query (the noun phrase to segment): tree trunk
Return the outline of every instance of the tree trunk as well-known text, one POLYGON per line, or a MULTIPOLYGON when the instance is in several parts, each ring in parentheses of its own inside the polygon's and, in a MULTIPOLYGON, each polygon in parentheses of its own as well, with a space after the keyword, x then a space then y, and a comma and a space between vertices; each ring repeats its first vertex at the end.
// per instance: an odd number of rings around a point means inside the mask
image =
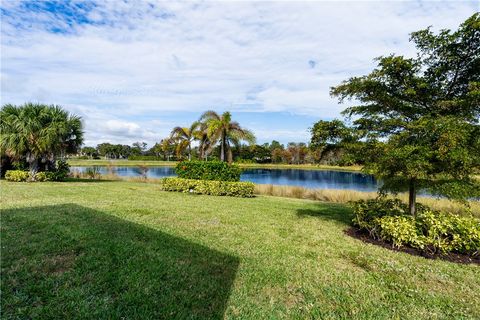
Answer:
POLYGON ((230 165, 233 161, 233 156, 230 145, 229 144, 228 142, 227 145, 227 160, 230 165))
POLYGON ((222 135, 221 148, 221 161, 224 162, 225 160, 225 135, 222 135))
POLYGON ((32 177, 36 176, 35 175, 38 171, 38 160, 36 159, 32 159, 34 160, 29 161, 29 166, 30 176, 32 177))
POLYGON ((190 162, 191 159, 191 145, 189 142, 188 147, 188 151, 189 155, 188 156, 190 162))
POLYGON ((414 217, 416 217, 416 204, 415 206, 416 200, 416 192, 415 183, 414 179, 411 179, 409 185, 409 210, 410 214, 414 217))

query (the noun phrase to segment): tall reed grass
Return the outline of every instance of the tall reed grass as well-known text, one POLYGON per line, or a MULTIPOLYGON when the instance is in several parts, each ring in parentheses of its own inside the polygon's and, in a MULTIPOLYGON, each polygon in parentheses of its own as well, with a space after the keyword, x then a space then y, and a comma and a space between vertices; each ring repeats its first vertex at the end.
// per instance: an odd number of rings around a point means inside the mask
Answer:
MULTIPOLYGON (((323 189, 309 189, 303 187, 255 184, 255 194, 272 196, 314 200, 338 203, 346 203, 363 199, 373 199, 379 195, 375 192, 365 192, 349 190, 323 189)), ((418 197, 417 201, 435 210, 439 210, 459 214, 468 214, 469 210, 474 215, 480 218, 480 201, 469 201, 469 208, 460 203, 446 199, 441 199, 430 197, 418 197)), ((408 194, 399 194, 397 197, 406 202, 408 201, 408 194)))

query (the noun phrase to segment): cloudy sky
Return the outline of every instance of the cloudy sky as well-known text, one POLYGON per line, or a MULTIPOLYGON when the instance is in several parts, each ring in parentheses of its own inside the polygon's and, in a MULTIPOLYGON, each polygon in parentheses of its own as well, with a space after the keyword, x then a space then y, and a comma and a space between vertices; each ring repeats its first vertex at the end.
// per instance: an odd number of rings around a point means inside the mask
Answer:
POLYGON ((3 0, 1 4, 1 103, 41 102, 60 105, 84 118, 87 146, 106 141, 130 144, 135 141, 145 141, 151 144, 167 135, 174 125, 187 126, 205 110, 232 111, 235 120, 255 132, 260 143, 275 139, 285 143, 289 141, 309 141, 308 129, 316 120, 336 118, 345 107, 329 96, 329 88, 352 76, 365 74, 374 66, 373 57, 394 53, 412 56, 415 51, 408 39, 410 32, 431 26, 436 30, 446 28, 455 29, 464 20, 480 9, 480 1, 425 2, 417 1, 391 2, 226 2, 92 1, 81 2, 13 1, 3 0))

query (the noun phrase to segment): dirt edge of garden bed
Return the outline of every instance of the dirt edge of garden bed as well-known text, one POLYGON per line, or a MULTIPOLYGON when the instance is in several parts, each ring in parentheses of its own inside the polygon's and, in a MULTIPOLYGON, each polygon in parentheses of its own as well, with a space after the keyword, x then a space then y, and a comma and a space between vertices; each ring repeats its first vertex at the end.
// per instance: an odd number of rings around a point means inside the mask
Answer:
POLYGON ((412 255, 419 256, 428 259, 436 260, 437 259, 462 264, 473 264, 480 265, 480 255, 475 257, 468 256, 468 255, 452 253, 446 254, 434 253, 436 254, 430 254, 410 247, 406 247, 396 248, 390 243, 384 241, 371 238, 367 232, 359 229, 355 227, 350 227, 343 232, 349 236, 359 240, 363 242, 379 246, 393 251, 402 252, 412 255))

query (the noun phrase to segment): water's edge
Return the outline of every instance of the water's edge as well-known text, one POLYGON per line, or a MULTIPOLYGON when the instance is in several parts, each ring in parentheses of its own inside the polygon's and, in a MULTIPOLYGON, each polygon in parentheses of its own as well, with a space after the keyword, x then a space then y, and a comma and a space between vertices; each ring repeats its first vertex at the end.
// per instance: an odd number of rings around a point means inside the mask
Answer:
MULTIPOLYGON (((378 190, 379 184, 373 176, 351 171, 325 170, 287 169, 245 168, 241 175, 241 181, 249 181, 258 184, 267 184, 293 186, 298 186, 315 189, 339 189, 369 192, 378 190)), ((101 174, 115 174, 121 177, 137 177, 141 176, 142 172, 139 167, 125 166, 96 166, 101 174)), ((176 176, 175 172, 173 167, 162 166, 156 167, 148 167, 147 178, 161 178, 165 177, 176 176)), ((71 171, 84 172, 90 167, 84 166, 72 166, 71 171)))

